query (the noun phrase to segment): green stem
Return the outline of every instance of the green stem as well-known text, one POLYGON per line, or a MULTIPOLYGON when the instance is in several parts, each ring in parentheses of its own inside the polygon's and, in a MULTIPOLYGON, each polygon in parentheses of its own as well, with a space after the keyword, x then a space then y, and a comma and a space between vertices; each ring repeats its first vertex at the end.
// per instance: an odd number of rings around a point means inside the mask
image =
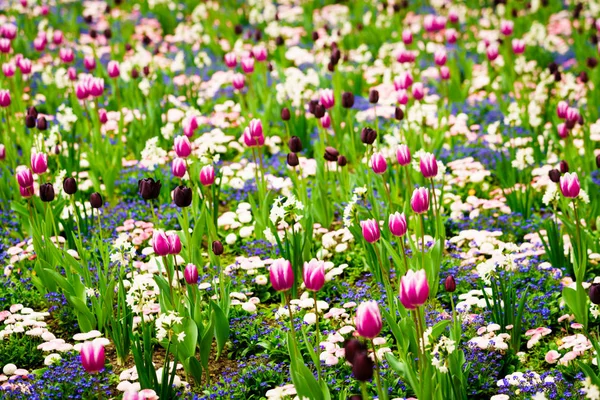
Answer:
POLYGON ((371 340, 371 344, 373 352, 375 368, 375 376, 378 395, 381 400, 385 399, 382 386, 381 385, 380 370, 379 363, 375 347, 373 340, 371 340))
POLYGON ((316 323, 316 328, 315 332, 316 336, 316 347, 317 351, 316 353, 317 357, 316 364, 318 379, 321 380, 321 376, 320 355, 320 341, 319 336, 320 338, 319 317, 319 313, 317 303, 317 292, 315 291, 313 292, 314 296, 315 307, 316 323))
POLYGON ((293 356, 295 357, 299 354, 296 342, 296 332, 293 321, 293 314, 291 309, 290 298, 289 294, 286 292, 284 295, 286 303, 288 310, 290 321, 290 326, 292 334, 292 347, 294 352, 293 356))
POLYGON ((361 386, 362 400, 367 400, 371 398, 369 397, 366 385, 366 382, 362 381, 360 382, 361 386))
POLYGON ((420 214, 421 235, 422 243, 422 269, 425 270, 425 242, 424 223, 424 218, 423 214, 420 214))

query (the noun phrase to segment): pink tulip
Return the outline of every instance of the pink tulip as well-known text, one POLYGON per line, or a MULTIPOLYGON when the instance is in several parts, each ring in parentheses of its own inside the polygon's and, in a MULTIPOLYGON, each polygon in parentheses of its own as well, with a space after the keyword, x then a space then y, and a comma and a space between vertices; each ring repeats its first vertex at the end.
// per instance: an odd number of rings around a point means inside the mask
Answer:
POLYGON ((574 123, 578 122, 579 118, 580 118, 580 114, 578 109, 574 107, 568 107, 567 111, 566 112, 566 119, 568 122, 572 122, 574 123))
POLYGON ((402 105, 406 105, 408 102, 408 95, 406 90, 405 89, 401 89, 397 91, 397 97, 398 103, 402 105))
POLYGON ((410 72, 406 71, 408 72, 402 72, 394 81, 394 85, 396 90, 404 89, 408 89, 413 83, 413 78, 410 72))
POLYGON ((401 237, 405 235, 407 231, 407 221, 404 213, 401 214, 398 212, 390 215, 389 218, 388 224, 390 231, 394 236, 401 237))
POLYGON ((241 60, 242 69, 244 73, 249 74, 253 72, 254 72, 254 65, 255 61, 253 58, 247 57, 241 60))
POLYGON ((499 53, 498 46, 495 44, 490 44, 487 49, 486 52, 487 57, 489 61, 493 61, 498 57, 499 53))
POLYGON ((411 208, 415 213, 420 214, 427 212, 429 208, 429 194, 427 188, 421 187, 414 190, 411 200, 411 208))
POLYGON ((72 49, 68 48, 61 48, 59 51, 59 58, 60 58, 62 62, 67 64, 73 62, 74 60, 74 53, 72 49))
POLYGON ((557 105, 557 116, 561 119, 566 119, 567 115, 567 112, 569 108, 569 106, 567 102, 563 100, 561 100, 557 105))
POLYGON ((6 149, 5 145, 1 144, 0 145, 0 161, 4 161, 6 158, 6 149))
POLYGON ((413 41, 413 35, 410 29, 404 29, 402 33, 402 40, 405 45, 410 45, 413 41))
POLYGON ((427 300, 430 290, 425 271, 422 269, 416 272, 412 270, 408 270, 406 274, 401 279, 400 296, 400 300, 406 309, 412 310, 424 304, 427 300))
POLYGON ((33 185, 33 175, 31 170, 27 168, 24 168, 17 171, 16 176, 19 186, 25 188, 34 186, 33 185))
POLYGON ((329 89, 322 89, 320 93, 320 103, 326 108, 324 109, 329 109, 333 107, 335 104, 335 100, 333 90, 329 89))
POLYGON ((94 57, 89 55, 84 57, 84 67, 89 71, 90 71, 96 68, 96 61, 94 57))
POLYGON ((291 263, 287 260, 280 258, 281 259, 274 260, 269 269, 270 281, 273 287, 277 291, 286 291, 292 288, 294 281, 294 275, 291 263))
POLYGON ((184 159, 180 158, 175 158, 172 163, 172 173, 175 177, 182 178, 186 173, 187 169, 186 164, 184 159))
POLYGON ((28 75, 31 73, 32 69, 32 61, 26 58, 21 58, 17 64, 20 70, 23 75, 28 75))
POLYGON ((108 115, 106 110, 104 109, 99 109, 98 112, 99 119, 101 124, 106 124, 104 123, 108 122, 108 115))
POLYGON ((515 39, 512 40, 512 48, 514 53, 516 54, 520 54, 524 53, 525 49, 525 42, 524 40, 515 38, 515 39))
POLYGON ((191 154, 192 148, 191 144, 187 136, 179 136, 175 138, 174 143, 174 148, 175 152, 178 157, 185 158, 189 156, 191 154))
POLYGON ((0 32, 6 39, 11 40, 11 41, 15 39, 17 35, 17 26, 11 23, 6 23, 1 27, 0 32))
POLYGON ((321 124, 324 129, 329 129, 331 126, 331 118, 329 114, 329 113, 326 112, 324 116, 320 119, 321 124))
POLYGON ((164 256, 169 255, 171 251, 169 239, 165 232, 158 230, 154 230, 152 240, 154 253, 158 256, 164 256))
POLYGON ((453 44, 456 43, 458 36, 458 34, 456 30, 454 29, 448 29, 447 31, 446 29, 445 36, 446 40, 449 44, 453 44))
POLYGON ((48 165, 47 160, 47 155, 44 153, 32 153, 31 156, 31 168, 33 172, 34 173, 39 175, 44 173, 47 172, 48 165))
POLYGON ((248 127, 244 130, 243 137, 246 146, 250 147, 263 146, 265 140, 263 132, 262 122, 258 119, 252 119, 250 122, 248 127))
POLYGON ((446 80, 450 79, 450 70, 447 66, 444 66, 440 67, 440 76, 442 80, 446 80))
POLYGON ((205 165, 201 170, 199 178, 202 185, 204 186, 208 186, 212 185, 215 181, 215 171, 213 166, 211 165, 205 165))
POLYGON ((120 67, 118 62, 113 60, 110 60, 107 66, 107 71, 110 78, 116 78, 120 76, 120 67))
POLYGON ((360 223, 362 230, 362 234, 365 240, 370 243, 376 243, 380 238, 380 230, 378 222, 374 219, 369 219, 361 222, 360 223))
POLYGON ((563 139, 567 137, 569 133, 569 130, 566 124, 565 123, 561 123, 557 125, 557 130, 560 138, 564 138, 563 139))
POLYGON ((323 286, 325 282, 325 265, 324 261, 313 259, 308 262, 304 263, 303 273, 303 277, 304 283, 307 289, 315 292, 320 290, 323 286))
POLYGON ((8 78, 14 76, 15 70, 15 65, 11 63, 5 63, 2 65, 2 69, 4 76, 8 78))
POLYGON ((436 25, 435 16, 430 14, 429 14, 424 17, 423 24, 423 26, 426 32, 432 32, 436 30, 436 25))
POLYGON ((415 100, 422 100, 424 96, 424 88, 422 83, 421 82, 417 82, 416 84, 415 82, 412 88, 412 94, 415 100))
POLYGON ((56 45, 60 45, 62 42, 64 38, 63 32, 59 30, 57 30, 53 32, 53 37, 52 39, 54 44, 56 45))
POLYGON ((443 49, 438 49, 434 54, 434 61, 436 65, 441 66, 445 65, 447 60, 447 54, 445 50, 443 49))
POLYGON ((99 97, 103 94, 104 88, 104 79, 100 78, 90 78, 87 83, 89 94, 93 96, 94 97, 99 97))
POLYGON ((34 190, 33 186, 26 187, 20 186, 19 187, 20 193, 23 198, 29 198, 33 196, 34 194, 34 190))
POLYGON ((104 369, 105 357, 104 346, 97 342, 84 342, 81 347, 80 354, 81 361, 82 365, 86 372, 90 373, 94 373, 99 372, 104 369))
POLYGON ((242 74, 238 73, 234 75, 233 78, 232 82, 234 89, 239 90, 241 90, 245 85, 245 76, 242 74))
POLYGON ((374 153, 371 157, 371 166, 373 171, 377 174, 382 174, 386 172, 387 168, 387 163, 384 156, 381 153, 377 152, 379 153, 374 153))
POLYGON ((77 80, 77 70, 73 67, 69 67, 67 71, 68 76, 69 80, 73 81, 77 80))
POLYGON ((10 93, 8 90, 0 90, 0 107, 5 108, 11 105, 11 98, 10 93))
POLYGON ((181 251, 182 247, 179 235, 175 234, 177 233, 173 233, 166 236, 169 243, 169 254, 174 255, 178 255, 181 251))
POLYGON ((265 47, 263 46, 255 46, 252 51, 252 53, 255 59, 260 62, 265 61, 267 58, 267 51, 265 47))
POLYGON ((434 178, 438 173, 438 167, 436 159, 434 154, 430 153, 425 153, 421 156, 420 163, 420 168, 421 172, 425 178, 434 178))
POLYGON ((402 50, 398 53, 397 60, 400 63, 410 63, 414 61, 415 59, 415 55, 413 52, 406 50, 402 50))
POLYGON ((191 264, 187 264, 184 270, 184 278, 187 284, 191 285, 196 284, 197 284, 198 280, 198 269, 195 265, 190 263, 191 264))
POLYGON ((457 10, 455 9, 450 9, 449 13, 448 14, 448 19, 449 19, 451 23, 455 23, 459 22, 459 15, 457 10))
POLYGON ((396 151, 396 155, 398 163, 402 166, 405 166, 410 164, 411 160, 411 154, 409 149, 407 145, 403 144, 399 145, 399 146, 396 151))
POLYGON ((380 333, 383 325, 381 316, 377 302, 373 301, 362 302, 357 308, 355 320, 356 330, 360 336, 370 339, 377 337, 380 333))
POLYGON ((37 36, 33 41, 33 46, 36 51, 41 52, 44 50, 47 43, 47 41, 45 37, 37 36))
POLYGON ((0 38, 0 52, 6 54, 10 52, 11 48, 11 43, 9 39, 5 38, 0 38))
POLYGON ((563 195, 568 198, 577 198, 580 192, 580 183, 578 178, 577 173, 571 173, 567 172, 562 176, 560 178, 560 188, 563 195))
POLYGON ((84 100, 88 98, 89 94, 88 86, 86 82, 79 82, 75 85, 75 89, 76 95, 79 100, 84 100))
POLYGON ((236 67, 237 65, 237 58, 235 54, 230 52, 230 53, 225 54, 224 59, 225 63, 227 67, 232 69, 236 67))
POLYGON ((193 136, 193 135, 195 131, 198 127, 198 121, 196 116, 189 116, 191 117, 185 119, 183 123, 183 129, 185 136, 189 137, 193 136))
POLYGON ((155 391, 151 389, 144 389, 139 392, 133 389, 130 389, 123 394, 122 400, 158 400, 159 398, 155 391))
POLYGON ((507 20, 502 20, 501 23, 500 27, 500 31, 503 35, 508 36, 509 36, 513 33, 514 25, 513 21, 507 20))
POLYGON ((443 16, 436 16, 434 20, 434 22, 435 30, 439 30, 438 31, 443 29, 446 27, 447 21, 445 17, 443 16))

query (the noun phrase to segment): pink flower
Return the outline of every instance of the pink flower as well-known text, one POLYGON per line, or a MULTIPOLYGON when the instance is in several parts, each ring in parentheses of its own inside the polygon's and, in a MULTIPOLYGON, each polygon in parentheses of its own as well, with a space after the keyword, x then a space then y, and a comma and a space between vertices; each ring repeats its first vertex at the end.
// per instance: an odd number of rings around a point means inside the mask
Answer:
POLYGON ((17 170, 16 176, 19 186, 25 188, 34 186, 33 185, 33 175, 31 170, 27 168, 25 168, 18 171, 17 170))
POLYGON ((409 149, 407 145, 403 144, 402 144, 400 145, 399 145, 396 151, 396 155, 398 163, 402 166, 405 166, 410 164, 411 160, 411 154, 409 149))
POLYGON ((438 49, 434 54, 434 61, 436 65, 441 66, 445 65, 445 64, 447 60, 447 53, 446 53, 445 49, 438 49))
POLYGON ((436 25, 435 16, 430 14, 429 14, 424 17, 423 24, 423 26, 426 32, 432 32, 436 30, 436 25))
POLYGON ((70 63, 74 61, 74 53, 72 49, 68 48, 61 48, 59 51, 59 57, 63 63, 70 63))
POLYGON ((414 61, 415 59, 415 55, 413 52, 406 50, 402 50, 398 53, 397 60, 400 63, 410 63, 414 61))
POLYGON ((197 284, 198 280, 198 269, 195 265, 190 263, 191 264, 187 264, 184 270, 184 278, 187 284, 191 285, 196 284, 197 284))
POLYGON ((399 89, 397 93, 397 97, 398 103, 402 105, 406 105, 408 102, 408 95, 406 90, 404 89, 399 89))
POLYGON ((0 52, 6 54, 10 52, 11 48, 11 43, 9 39, 5 38, 0 38, 0 52))
POLYGON ((440 76, 442 80, 446 80, 450 79, 450 71, 448 67, 447 66, 443 66, 441 67, 440 68, 440 76))
POLYGON ((80 353, 80 357, 82 365, 86 372, 91 373, 95 373, 100 371, 104 369, 105 358, 104 347, 101 343, 95 342, 84 342, 81 347, 80 353))
POLYGON ((90 71, 96 68, 96 61, 94 57, 89 55, 84 57, 84 67, 89 71, 90 71))
POLYGON ((11 63, 3 63, 2 68, 2 69, 4 76, 8 78, 14 76, 15 70, 15 65, 11 63))
POLYGON ((53 43, 56 45, 60 45, 62 42, 64 38, 63 32, 59 30, 55 30, 53 34, 53 43))
POLYGON ((241 90, 245 85, 245 76, 242 74, 238 73, 233 76, 232 82, 234 89, 239 90, 241 90))
POLYGON ((18 62, 18 66, 21 71, 22 74, 27 75, 31 73, 32 67, 32 61, 26 58, 21 58, 18 62))
POLYGON ((34 173, 39 175, 42 174, 46 172, 48 167, 47 160, 47 155, 44 153, 32 153, 31 156, 31 168, 33 172, 34 173))
POLYGON ((159 398, 155 391, 151 389, 144 389, 139 392, 133 389, 130 389, 123 394, 122 400, 158 400, 159 398))
POLYGON ((320 103, 326 108, 324 109, 329 109, 333 107, 335 104, 335 100, 333 90, 329 89, 322 89, 320 93, 320 103))
POLYGON ((187 136, 183 135, 185 136, 179 136, 175 138, 174 143, 174 148, 175 152, 178 157, 185 158, 189 156, 191 154, 192 148, 191 144, 187 136))
POLYGON ((560 138, 564 138, 563 139, 567 137, 569 133, 569 130, 566 124, 565 123, 561 123, 557 125, 557 130, 560 138))
POLYGON ((325 265, 324 261, 319 260, 315 259, 311 259, 310 261, 304 263, 303 273, 303 277, 304 283, 307 289, 315 292, 320 290, 323 286, 325 282, 325 265))
POLYGON ((242 69, 244 73, 249 74, 253 72, 254 70, 254 65, 255 61, 253 58, 247 57, 241 60, 242 69))
POLYGON ((173 233, 166 236, 169 243, 169 254, 174 255, 178 255, 181 251, 182 247, 179 235, 175 234, 177 233, 173 233))
POLYGON ((45 36, 37 36, 33 41, 33 46, 36 51, 41 52, 44 50, 47 43, 45 36))
POLYGON ((386 172, 387 168, 387 163, 384 156, 381 153, 377 152, 379 153, 374 153, 371 157, 371 166, 373 171, 377 174, 382 174, 386 172))
POLYGON ((380 334, 382 327, 382 319, 377 302, 375 301, 368 301, 360 304, 356 311, 355 323, 357 332, 360 336, 371 339, 375 338, 380 334))
POLYGON ((331 126, 331 118, 329 114, 329 113, 326 112, 324 116, 320 119, 321 124, 324 129, 329 129, 331 126))
POLYGON ((515 38, 515 39, 512 40, 512 48, 514 53, 516 54, 520 54, 524 53, 525 49, 525 42, 524 40, 515 38))
POLYGON ((90 78, 87 83, 88 90, 90 95, 94 97, 98 97, 102 95, 104 90, 104 79, 100 78, 90 78))
POLYGON ((406 309, 415 309, 425 303, 429 295, 429 286, 426 275, 425 270, 422 269, 416 272, 412 270, 408 270, 406 274, 401 279, 400 296, 400 300, 406 309))
POLYGON ((186 164, 184 159, 180 158, 175 158, 172 163, 172 173, 175 177, 182 178, 186 173, 187 169, 186 164))
POLYGON ((231 52, 230 53, 226 53, 224 57, 224 60, 227 67, 232 69, 236 67, 237 65, 237 58, 235 54, 231 52))
POLYGON ((438 167, 436 159, 434 154, 430 153, 425 153, 421 155, 420 164, 420 168, 421 172, 425 178, 434 178, 438 173, 438 167))
POLYGON ((252 53, 255 59, 260 62, 265 61, 267 58, 267 51, 265 47, 263 46, 255 46, 252 51, 252 53))
POLYGON ((108 123, 108 118, 107 111, 104 109, 99 109, 98 112, 99 119, 102 124, 105 124, 107 121, 108 123))
POLYGON ((500 26, 500 31, 503 35, 508 36, 509 36, 513 33, 514 25, 513 21, 507 20, 502 20, 500 26))
POLYGON ((411 200, 411 208, 415 213, 420 214, 427 212, 429 208, 429 196, 427 188, 421 187, 414 190, 411 200))
POLYGON ((563 100, 561 100, 557 105, 557 116, 561 119, 566 119, 567 115, 567 112, 569 108, 569 106, 567 102, 563 100))
POLYGON ((562 176, 560 178, 560 188, 563 195, 568 198, 577 198, 580 192, 580 183, 576 172, 572 173, 567 172, 562 176))
POLYGON ((10 93, 8 90, 0 90, 0 107, 5 108, 11 105, 11 98, 10 93))
POLYGON ((360 223, 362 230, 362 234, 365 240, 370 243, 376 243, 380 238, 380 230, 378 222, 374 219, 369 219, 361 222, 360 223))
POLYGON ((0 29, 0 33, 7 39, 12 41, 16 38, 17 32, 17 26, 11 23, 5 23, 0 29))
POLYGON ((404 89, 408 89, 412 84, 413 82, 413 78, 410 72, 406 71, 407 72, 402 72, 394 81, 394 85, 396 90, 404 89))
POLYGON ((120 69, 118 61, 110 60, 107 66, 107 71, 110 78, 115 78, 119 77, 120 73, 120 69))
POLYGON ((561 355, 558 351, 554 350, 551 350, 545 354, 545 360, 547 363, 554 364, 560 359, 561 355))
POLYGON ((75 87, 75 89, 76 95, 79 100, 86 100, 89 95, 88 86, 86 82, 78 82, 75 87))
POLYGON ((69 67, 67 71, 68 77, 71 81, 73 81, 77 80, 77 72, 75 68, 73 67, 69 67))
POLYGON ((154 253, 158 256, 164 256, 169 255, 171 251, 169 238, 164 231, 158 230, 154 230, 152 240, 154 253))
POLYGON ((456 30, 454 29, 447 29, 445 33, 445 37, 447 41, 449 44, 453 44, 456 43, 458 36, 458 34, 456 30))
POLYGON ((499 53, 498 46, 495 44, 491 44, 487 47, 486 54, 489 61, 493 61, 498 57, 499 53))
POLYGON ((26 187, 20 186, 19 187, 20 193, 22 197, 27 198, 29 198, 33 196, 34 194, 34 190, 33 186, 26 187))
POLYGON ((416 84, 415 82, 412 88, 412 94, 415 100, 419 100, 423 99, 424 95, 424 88, 422 83, 421 82, 417 82, 416 84))
POLYGON ((405 45, 408 45, 412 43, 413 41, 413 35, 410 29, 404 29, 402 33, 402 40, 405 45))
POLYGON ((401 214, 398 212, 390 215, 388 223, 389 229, 394 236, 401 237, 405 235, 407 231, 407 221, 404 213, 401 214))
POLYGON ((205 165, 201 170, 199 178, 202 185, 207 186, 208 186, 212 185, 215 181, 215 171, 213 166, 211 165, 205 165))
POLYGON ((289 261, 282 258, 274 260, 269 269, 270 281, 273 287, 277 291, 286 291, 292 288, 294 281, 294 276, 291 264, 289 261))
POLYGON ((262 122, 258 119, 254 119, 250 121, 249 126, 245 128, 243 135, 243 139, 246 146, 251 147, 263 146, 265 140, 263 132, 262 122))
POLYGON ((457 23, 459 20, 459 15, 457 10, 455 9, 450 9, 448 15, 448 19, 449 19, 451 23, 457 23))
POLYGON ((183 123, 183 129, 185 136, 189 137, 193 136, 194 132, 198 127, 198 121, 196 116, 189 116, 191 117, 185 119, 183 123))

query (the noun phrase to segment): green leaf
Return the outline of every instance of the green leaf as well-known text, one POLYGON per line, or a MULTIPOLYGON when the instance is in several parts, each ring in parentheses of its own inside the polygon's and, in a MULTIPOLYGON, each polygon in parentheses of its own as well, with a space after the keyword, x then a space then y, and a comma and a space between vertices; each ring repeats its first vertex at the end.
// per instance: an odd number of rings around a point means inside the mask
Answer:
POLYGON ((202 381, 202 374, 203 368, 200 362, 193 356, 191 357, 190 357, 186 360, 188 373, 192 376, 198 385, 200 385, 202 381))
POLYGON ((215 336, 217 344, 217 359, 218 359, 229 337, 229 320, 219 306, 215 302, 211 302, 214 314, 213 315, 214 318, 215 336))

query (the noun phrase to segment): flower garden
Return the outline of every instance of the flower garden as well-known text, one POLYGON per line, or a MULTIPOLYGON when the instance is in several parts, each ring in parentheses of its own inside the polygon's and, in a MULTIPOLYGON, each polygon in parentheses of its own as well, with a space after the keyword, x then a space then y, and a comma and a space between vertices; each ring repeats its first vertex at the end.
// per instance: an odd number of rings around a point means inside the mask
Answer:
POLYGON ((0 399, 269 399, 329 400, 600 399, 600 65, 600 3, 594 0, 454 1, 207 0, 3 0, 0 11, 0 399))

